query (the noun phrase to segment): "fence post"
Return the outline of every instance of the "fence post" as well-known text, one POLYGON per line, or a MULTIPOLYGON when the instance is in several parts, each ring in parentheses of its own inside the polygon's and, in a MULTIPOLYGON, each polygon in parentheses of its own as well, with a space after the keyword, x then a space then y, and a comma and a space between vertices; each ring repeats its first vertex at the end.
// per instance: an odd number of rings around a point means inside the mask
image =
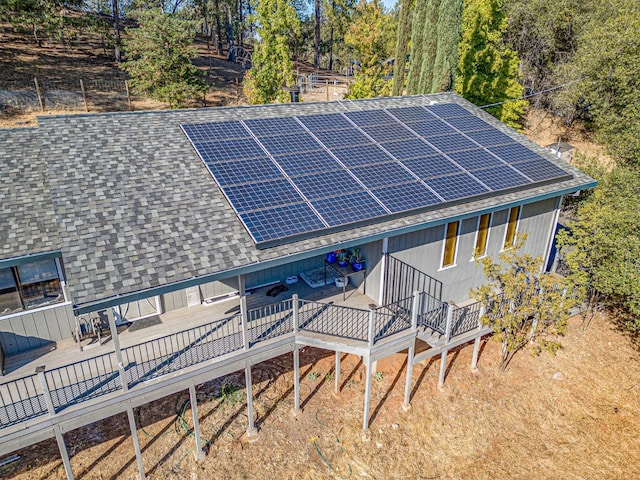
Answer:
POLYGON ((128 79, 124 81, 127 97, 129 110, 132 111, 133 111, 131 100, 130 92, 128 83, 128 79))
POLYGON ((298 334, 299 324, 299 301, 298 294, 294 293, 292 296, 293 318, 293 328, 294 334, 298 334))
POLYGON ((369 314, 368 337, 368 341, 369 347, 372 347, 374 343, 375 331, 375 316, 376 312, 374 308, 371 308, 369 314))
POLYGON ((48 411, 50 415, 55 415, 55 409, 52 398, 51 393, 45 375, 45 366, 39 366, 35 369, 42 388, 43 394, 48 411))
POLYGON ((241 320, 242 324, 242 331, 244 350, 248 350, 250 345, 249 344, 248 318, 248 317, 246 296, 243 295, 240 299, 241 320))
POLYGON ((109 317, 109 327, 112 340, 114 347, 115 354, 118 365, 118 370, 121 382, 122 389, 126 392, 128 389, 128 383, 126 379, 126 375, 123 358, 118 336, 117 327, 115 323, 115 319, 112 314, 109 317))
POLYGON ((34 81, 36 89, 36 91, 41 111, 44 112, 44 103, 41 92, 39 84, 37 77, 34 77, 34 81))
POLYGON ((326 101, 328 102, 330 101, 329 90, 329 80, 326 80, 326 101))
POLYGON ((85 89, 84 84, 82 79, 80 79, 80 83, 81 89, 82 94, 85 108, 85 111, 87 112, 89 111, 87 101, 85 89))

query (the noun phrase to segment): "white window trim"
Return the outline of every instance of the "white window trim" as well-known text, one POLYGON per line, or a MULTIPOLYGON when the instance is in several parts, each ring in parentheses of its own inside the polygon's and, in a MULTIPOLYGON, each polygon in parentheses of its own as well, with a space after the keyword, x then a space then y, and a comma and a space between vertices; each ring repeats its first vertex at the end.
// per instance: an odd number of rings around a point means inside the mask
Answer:
POLYGON ((438 270, 438 272, 453 268, 457 266, 457 259, 458 253, 460 232, 461 226, 461 221, 459 220, 455 222, 447 222, 444 226, 444 230, 442 250, 440 258, 440 267, 438 270), (452 223, 457 223, 458 225, 456 235, 453 263, 451 265, 443 266, 445 250, 446 250, 446 244, 448 225, 452 223))
POLYGON ((480 220, 482 216, 478 214, 476 224, 476 231, 473 246, 474 247, 470 261, 470 262, 474 262, 478 259, 482 259, 488 255, 489 243, 491 234, 493 219, 493 212, 489 212, 489 219, 487 231, 487 236, 485 246, 485 250, 483 254, 475 258, 475 248, 477 243, 479 232, 480 220))
POLYGON ((502 241, 502 244, 500 252, 501 253, 505 251, 505 245, 508 229, 510 213, 513 208, 519 208, 514 235, 514 245, 518 235, 520 228, 520 220, 522 215, 523 209, 523 205, 517 205, 506 210, 507 212, 507 216, 505 225, 505 229, 502 241))

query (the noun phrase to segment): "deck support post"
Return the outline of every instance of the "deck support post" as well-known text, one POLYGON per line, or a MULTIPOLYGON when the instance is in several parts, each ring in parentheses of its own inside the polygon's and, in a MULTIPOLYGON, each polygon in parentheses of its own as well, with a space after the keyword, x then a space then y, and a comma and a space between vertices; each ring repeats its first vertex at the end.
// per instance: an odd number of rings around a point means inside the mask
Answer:
POLYGON ((64 439, 60 426, 57 423, 53 428, 55 437, 57 442, 60 453, 63 463, 66 474, 68 480, 74 480, 74 476, 70 464, 70 460, 64 439))
POLYGON ((202 442, 199 422, 197 410, 197 398, 194 384, 189 386, 189 387, 190 400, 190 404, 192 412, 194 429, 194 433, 196 445, 195 458, 196 461, 201 461, 205 459, 206 455, 202 447, 202 442))
POLYGON ((137 432, 137 428, 135 419, 132 407, 129 406, 127 409, 127 414, 133 443, 139 474, 139 480, 145 480, 146 478, 142 456, 140 448, 139 440, 137 432))
POLYGON ((128 391, 128 383, 126 379, 126 373, 124 368, 124 364, 117 329, 117 327, 115 323, 115 319, 113 315, 109 315, 108 322, 111 336, 114 347, 116 359, 118 366, 118 371, 120 378, 123 391, 128 391))
MULTIPOLYGON (((445 332, 445 347, 448 345, 451 337, 452 321, 453 319, 454 305, 451 301, 447 306, 447 314, 445 332)), ((439 375, 438 388, 442 388, 444 384, 446 369, 446 364, 447 358, 448 348, 442 352, 441 357, 440 371, 439 375)))
POLYGON ((299 359, 299 347, 297 344, 294 346, 293 355, 294 377, 294 408, 293 412, 296 416, 300 411, 300 382, 299 359))
POLYGON ((334 389, 334 393, 337 395, 339 392, 339 388, 341 369, 341 352, 337 351, 336 350, 335 364, 335 368, 334 389))
POLYGON ((372 363, 371 358, 367 355, 366 362, 366 369, 365 392, 364 406, 363 425, 363 431, 367 431, 369 427, 369 413, 370 405, 371 389, 372 363))
POLYGON ((247 404, 248 424, 246 432, 248 437, 254 437, 258 434, 255 425, 252 392, 252 378, 251 365, 249 361, 247 360, 245 368, 246 396, 247 394, 247 404))
MULTIPOLYGON (((415 352, 415 338, 413 344, 408 348, 406 378, 405 385, 404 400, 402 407, 404 411, 408 411, 411 407, 410 402, 411 386, 412 374, 415 352)), ((414 291, 413 296, 411 315, 411 328, 413 332, 417 332, 418 318, 420 313, 420 307, 422 299, 422 294, 418 291, 414 291)))

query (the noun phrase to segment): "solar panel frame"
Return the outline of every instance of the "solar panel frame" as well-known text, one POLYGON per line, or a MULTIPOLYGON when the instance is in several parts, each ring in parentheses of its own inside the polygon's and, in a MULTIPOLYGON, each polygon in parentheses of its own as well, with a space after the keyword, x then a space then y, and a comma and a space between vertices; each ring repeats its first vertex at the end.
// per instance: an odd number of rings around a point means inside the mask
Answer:
POLYGON ((496 166, 505 165, 505 163, 484 149, 480 148, 477 148, 472 150, 466 150, 448 153, 447 156, 466 170, 471 170, 496 166))
POLYGON ((381 163, 385 163, 393 160, 394 159, 390 156, 376 144, 371 144, 369 145, 361 145, 347 148, 331 149, 331 153, 335 155, 345 166, 352 167, 362 165, 381 163))
POLYGON ((438 103, 425 106, 425 109, 433 113, 437 116, 444 119, 455 117, 461 117, 470 115, 474 115, 472 113, 456 103, 438 103))
POLYGON ((495 128, 488 123, 475 116, 469 114, 468 116, 452 117, 446 119, 446 122, 450 124, 455 128, 466 133, 487 130, 494 130, 495 128))
POLYGON ((540 157, 541 156, 522 144, 514 141, 512 144, 509 144, 500 146, 488 147, 488 150, 495 154, 507 163, 514 163, 527 160, 532 160, 540 157))
POLYGON ((272 118, 268 118, 245 120, 244 123, 255 136, 259 138, 283 135, 307 133, 303 126, 298 123, 294 117, 274 117, 272 118))
POLYGON ((401 122, 408 124, 412 122, 435 120, 437 120, 437 118, 422 106, 414 106, 410 107, 389 108, 385 110, 401 122))
POLYGON ((351 111, 343 113, 345 116, 359 127, 390 124, 396 122, 394 119, 383 110, 364 110, 362 111, 351 111))
POLYGON ((227 139, 234 139, 249 138, 252 136, 239 121, 229 121, 227 122, 216 122, 196 124, 190 124, 182 125, 182 129, 187 136, 193 143, 197 143, 220 140, 227 139))
POLYGON ((570 178, 571 175, 558 166, 541 157, 535 159, 511 164, 515 168, 534 182, 546 181, 566 178, 570 178))
POLYGON ((440 153, 439 152, 420 139, 417 138, 403 141, 387 142, 380 145, 394 157, 399 160, 427 156, 440 153))
POLYGON ((429 137, 428 140, 434 147, 445 153, 467 150, 477 149, 478 145, 474 142, 463 135, 458 133, 455 133, 450 135, 446 135, 429 137))
POLYGON ((494 130, 485 130, 479 131, 465 132, 465 134, 471 138, 476 142, 484 147, 490 147, 494 146, 507 145, 515 141, 509 136, 497 130, 493 129, 494 130))
POLYGON ((466 171, 461 173, 440 177, 425 179, 424 182, 442 197, 446 201, 451 201, 463 199, 487 193, 490 191, 474 179, 466 171))
POLYGON ((333 196, 340 193, 344 194, 364 190, 364 187, 357 182, 349 173, 347 169, 340 169, 316 174, 312 174, 297 176, 292 178, 296 186, 307 199, 311 200, 333 196))
POLYGON ((317 151, 305 152, 302 154, 298 153, 294 153, 283 155, 273 157, 287 175, 292 176, 311 173, 316 173, 333 170, 341 169, 342 167, 339 162, 334 159, 326 150, 319 150, 317 151))
POLYGON ((410 169, 418 178, 423 179, 463 172, 462 170, 452 162, 445 157, 437 154, 432 156, 419 157, 411 159, 402 160, 403 165, 410 169))
POLYGON ((320 230, 326 228, 325 224, 315 213, 307 203, 300 203, 298 204, 288 205, 239 214, 239 217, 256 243, 263 243, 268 241, 279 240, 285 238, 320 230))
POLYGON ((416 134, 422 137, 426 138, 441 135, 453 134, 457 132, 444 122, 438 119, 434 119, 430 121, 417 122, 407 125, 416 134))
POLYGON ((269 180, 280 178, 286 178, 269 157, 261 157, 263 158, 249 159, 236 161, 207 163, 207 166, 217 182, 222 187, 230 185, 269 180))
POLYGON ((222 187, 224 193, 236 211, 240 213, 290 204, 303 203, 305 200, 291 184, 287 179, 277 179, 268 181, 244 184, 222 187))
POLYGON ((290 134, 260 138, 260 141, 267 151, 272 155, 278 155, 296 152, 304 152, 321 150, 323 147, 309 133, 305 132, 300 134, 290 134))
POLYGON ((356 167, 349 170, 368 188, 371 189, 382 186, 408 182, 416 180, 415 176, 404 168, 400 162, 390 162, 387 163, 371 165, 364 167, 356 167))
POLYGON ((360 145, 373 144, 374 142, 360 131, 358 128, 352 127, 353 128, 348 128, 337 130, 314 132, 314 134, 323 145, 330 149, 360 145))
POLYGON ((489 187, 493 191, 497 191, 506 190, 524 185, 530 183, 530 180, 508 165, 502 163, 502 165, 490 168, 481 169, 471 172, 475 177, 489 187))
POLYGON ((202 159, 206 162, 217 162, 255 158, 265 157, 265 152, 255 140, 251 138, 243 139, 224 139, 216 141, 204 142, 194 142, 193 145, 199 153, 202 159))
POLYGON ((404 139, 408 139, 415 138, 415 134, 398 123, 393 124, 381 125, 362 127, 362 130, 377 142, 398 141, 404 139))
POLYGON ((310 131, 314 132, 330 130, 335 130, 345 128, 352 128, 353 124, 345 117, 339 113, 335 113, 331 114, 326 114, 302 116, 295 117, 306 126, 310 131))

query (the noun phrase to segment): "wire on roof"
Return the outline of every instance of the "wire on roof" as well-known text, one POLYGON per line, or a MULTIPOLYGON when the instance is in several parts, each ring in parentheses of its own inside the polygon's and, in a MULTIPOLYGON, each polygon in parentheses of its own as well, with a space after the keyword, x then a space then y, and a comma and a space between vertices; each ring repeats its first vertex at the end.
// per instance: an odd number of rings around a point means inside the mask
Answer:
POLYGON ((583 79, 578 79, 555 87, 554 87, 536 92, 516 98, 481 106, 478 107, 482 109, 500 105, 512 101, 522 100, 526 99, 563 88, 570 85, 580 82, 583 79))

